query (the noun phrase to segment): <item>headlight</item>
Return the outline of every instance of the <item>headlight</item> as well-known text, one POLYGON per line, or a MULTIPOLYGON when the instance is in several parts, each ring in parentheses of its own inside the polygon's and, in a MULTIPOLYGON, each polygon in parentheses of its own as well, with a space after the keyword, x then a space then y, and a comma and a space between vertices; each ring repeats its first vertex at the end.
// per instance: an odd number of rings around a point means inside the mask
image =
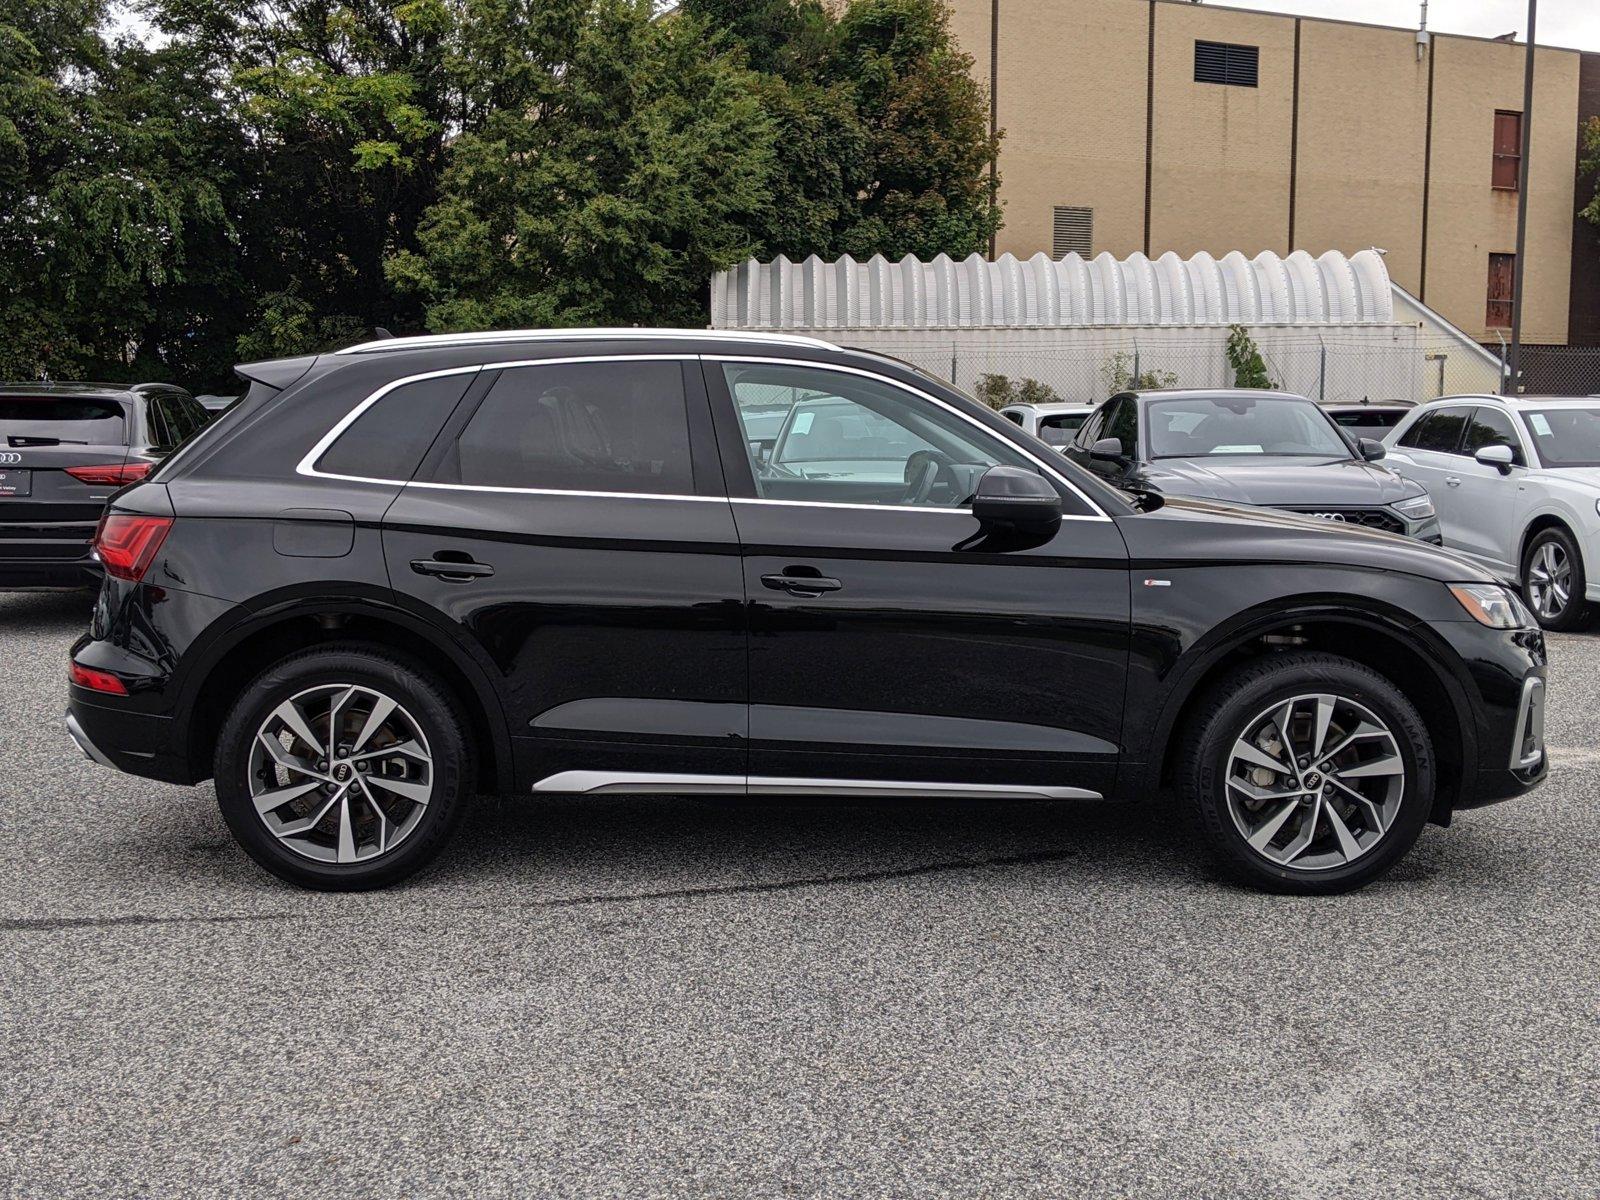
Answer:
POLYGON ((1449 589, 1461 605, 1479 623, 1495 629, 1516 629, 1533 627, 1533 619, 1516 594, 1509 588, 1492 584, 1451 584, 1449 589))
POLYGON ((1394 503, 1393 508, 1407 517, 1416 520, 1435 516, 1435 507, 1430 495, 1425 494, 1394 503))

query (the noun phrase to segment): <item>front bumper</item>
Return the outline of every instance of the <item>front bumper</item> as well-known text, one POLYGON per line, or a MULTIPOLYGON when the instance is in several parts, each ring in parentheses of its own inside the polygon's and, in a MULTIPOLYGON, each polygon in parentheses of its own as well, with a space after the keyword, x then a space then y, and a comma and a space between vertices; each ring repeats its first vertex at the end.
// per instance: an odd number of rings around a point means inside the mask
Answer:
POLYGON ((1547 700, 1546 651, 1543 633, 1536 629, 1505 631, 1489 629, 1474 622, 1442 622, 1431 625, 1458 654, 1469 678, 1466 718, 1472 722, 1472 742, 1457 790, 1442 807, 1457 810, 1474 808, 1526 794, 1547 779, 1550 764, 1544 737, 1544 719, 1547 700))

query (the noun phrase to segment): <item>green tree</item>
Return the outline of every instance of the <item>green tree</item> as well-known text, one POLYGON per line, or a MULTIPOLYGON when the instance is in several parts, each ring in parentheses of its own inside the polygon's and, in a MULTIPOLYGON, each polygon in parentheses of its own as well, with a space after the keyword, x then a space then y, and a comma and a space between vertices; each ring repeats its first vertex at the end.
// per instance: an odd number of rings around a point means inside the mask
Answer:
POLYGON ((1600 226, 1600 117, 1591 117, 1581 129, 1580 174, 1586 178, 1593 191, 1584 207, 1580 211, 1580 215, 1592 223, 1600 226))
POLYGON ((1277 386, 1270 376, 1258 345, 1245 327, 1238 324, 1229 326, 1229 336, 1226 345, 1226 356, 1234 372, 1234 386, 1240 388, 1271 389, 1277 386))
POLYGON ((583 0, 514 16, 498 3, 468 3, 460 34, 465 58, 519 62, 515 78, 490 82, 498 92, 480 124, 453 143, 440 199, 420 225, 417 252, 402 250, 390 258, 389 277, 402 290, 423 300, 430 329, 598 323, 703 323, 708 276, 758 249, 752 232, 769 219, 775 126, 761 103, 758 79, 732 56, 707 50, 707 29, 687 13, 658 19, 649 0, 583 0))

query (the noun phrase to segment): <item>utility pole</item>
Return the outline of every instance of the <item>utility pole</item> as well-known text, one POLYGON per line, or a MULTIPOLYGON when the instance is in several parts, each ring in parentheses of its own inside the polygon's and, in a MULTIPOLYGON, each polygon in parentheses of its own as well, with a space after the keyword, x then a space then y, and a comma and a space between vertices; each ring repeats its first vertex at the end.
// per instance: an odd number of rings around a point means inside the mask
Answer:
POLYGON ((1521 157, 1519 168, 1517 234, 1513 274, 1512 329, 1508 374, 1502 381, 1502 394, 1515 395, 1521 390, 1521 343, 1524 285, 1526 271, 1525 250, 1528 203, 1530 152, 1534 97, 1537 0, 1529 0, 1521 139, 1521 157))

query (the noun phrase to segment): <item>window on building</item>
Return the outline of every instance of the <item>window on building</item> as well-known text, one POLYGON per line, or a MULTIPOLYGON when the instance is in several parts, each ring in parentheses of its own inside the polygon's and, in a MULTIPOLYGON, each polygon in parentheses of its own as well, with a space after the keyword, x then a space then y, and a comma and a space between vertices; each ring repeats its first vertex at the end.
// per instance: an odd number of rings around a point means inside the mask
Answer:
POLYGON ((1199 82, 1254 88, 1258 86, 1259 47, 1196 40, 1194 79, 1199 82))
POLYGON ((1513 286, 1516 256, 1510 253, 1490 253, 1489 260, 1487 294, 1486 325, 1491 328, 1506 328, 1512 326, 1513 310, 1513 286))
POLYGON ((1522 126, 1522 113, 1501 110, 1495 112, 1494 125, 1492 184, 1493 189, 1514 191, 1518 189, 1521 160, 1522 126))
POLYGON ((1059 259, 1075 252, 1086 259, 1092 256, 1093 226, 1093 207, 1055 206, 1053 210, 1053 257, 1059 259))

